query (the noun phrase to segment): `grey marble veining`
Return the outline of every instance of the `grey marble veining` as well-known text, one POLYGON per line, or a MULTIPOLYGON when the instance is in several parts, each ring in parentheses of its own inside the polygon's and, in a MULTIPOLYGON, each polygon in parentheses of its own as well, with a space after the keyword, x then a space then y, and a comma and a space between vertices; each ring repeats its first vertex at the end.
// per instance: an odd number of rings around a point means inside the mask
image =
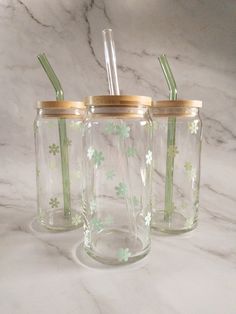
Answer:
POLYGON ((6 314, 50 313, 65 314, 81 313, 192 314, 236 314, 236 185, 235 181, 236 175, 236 91, 235 87, 236 71, 236 46, 235 1, 202 0, 192 1, 179 0, 115 1, 102 0, 78 1, 61 0, 57 1, 1 0, 0 5, 0 154, 1 158, 0 181, 0 312, 6 314), (192 233, 177 237, 153 236, 152 251, 149 257, 140 264, 122 269, 104 268, 87 260, 82 251, 79 261, 75 256, 82 238, 82 230, 57 234, 51 234, 36 228, 34 221, 36 209, 34 152, 32 123, 34 119, 36 100, 54 99, 54 93, 36 58, 38 53, 45 51, 62 81, 67 99, 82 99, 85 95, 107 94, 107 87, 101 30, 109 27, 113 29, 116 43, 119 80, 122 93, 149 95, 156 99, 167 98, 168 92, 156 56, 166 52, 178 83, 179 98, 203 99, 202 117, 204 126, 200 203, 200 219, 198 228, 192 233))

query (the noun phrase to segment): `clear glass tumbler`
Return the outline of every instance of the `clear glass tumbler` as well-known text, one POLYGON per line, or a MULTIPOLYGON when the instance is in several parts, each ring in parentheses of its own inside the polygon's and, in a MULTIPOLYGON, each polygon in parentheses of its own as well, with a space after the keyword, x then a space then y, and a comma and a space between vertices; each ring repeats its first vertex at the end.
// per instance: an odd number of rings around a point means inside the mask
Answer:
POLYGON ((88 109, 85 121, 84 140, 84 162, 85 178, 84 211, 85 228, 84 233, 84 246, 88 254, 98 261, 108 264, 120 264, 133 262, 145 256, 150 248, 151 197, 151 167, 152 161, 151 120, 148 108, 151 104, 151 98, 142 96, 95 96, 86 98, 85 103, 88 109))
POLYGON ((199 108, 203 106, 201 101, 185 100, 180 100, 176 101, 161 101, 153 102, 152 110, 153 128, 153 170, 152 193, 152 227, 157 230, 169 233, 177 233, 191 230, 196 226, 198 218, 199 196, 200 168, 200 162, 202 135, 202 123, 199 114, 199 108))
POLYGON ((85 109, 83 102, 57 101, 44 101, 38 103, 37 110, 37 114, 34 125, 36 160, 37 203, 38 211, 38 219, 41 224, 47 228, 52 230, 59 231, 77 228, 83 224, 81 212, 82 212, 82 136, 83 125, 82 122, 84 115, 85 109))

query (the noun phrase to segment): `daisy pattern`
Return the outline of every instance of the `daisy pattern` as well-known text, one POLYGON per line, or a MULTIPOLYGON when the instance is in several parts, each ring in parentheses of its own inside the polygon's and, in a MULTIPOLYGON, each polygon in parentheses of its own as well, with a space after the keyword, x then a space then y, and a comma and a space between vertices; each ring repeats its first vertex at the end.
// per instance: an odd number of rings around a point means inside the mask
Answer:
POLYGON ((173 145, 170 145, 168 148, 167 152, 168 156, 168 157, 173 158, 179 153, 177 146, 173 145))
POLYGON ((96 150, 94 150, 92 158, 96 166, 97 167, 101 165, 102 161, 104 161, 104 157, 102 152, 100 150, 100 152, 96 150))
POLYGON ((54 155, 55 156, 58 152, 59 154, 60 149, 59 151, 59 146, 55 144, 51 144, 50 146, 49 144, 49 153, 54 155))
POLYGON ((127 192, 127 186, 124 184, 126 183, 120 182, 115 188, 117 196, 122 197, 120 198, 124 198, 126 196, 127 192))
POLYGON ((102 230, 103 228, 103 224, 101 220, 95 217, 91 220, 91 222, 93 229, 97 231, 98 232, 102 230))
POLYGON ((148 212, 145 218, 145 225, 148 226, 150 225, 151 219, 151 214, 152 213, 148 212))
POLYGON ((189 128, 191 134, 197 134, 199 128, 198 126, 199 120, 195 120, 193 121, 188 124, 188 128, 189 128))
POLYGON ((128 138, 130 135, 130 127, 129 127, 125 124, 120 125, 122 126, 116 126, 116 131, 119 136, 120 134, 120 137, 124 138, 128 138))
POLYGON ((82 220, 81 215, 76 214, 76 215, 72 217, 72 224, 76 226, 77 226, 82 223, 82 220))
POLYGON ((58 208, 58 207, 60 203, 56 197, 54 198, 50 198, 49 204, 51 207, 52 208, 58 208))
POLYGON ((146 155, 146 163, 147 165, 151 165, 152 159, 152 153, 149 149, 146 155))
POLYGON ((118 260, 121 262, 127 262, 129 258, 131 255, 130 250, 129 252, 129 248, 121 248, 118 250, 117 257, 118 255, 118 260))
POLYGON ((191 162, 187 162, 189 161, 185 162, 184 167, 187 172, 192 170, 193 167, 192 166, 191 162))
POLYGON ((87 154, 88 159, 91 160, 93 156, 94 152, 95 151, 93 147, 90 146, 88 149, 87 154))

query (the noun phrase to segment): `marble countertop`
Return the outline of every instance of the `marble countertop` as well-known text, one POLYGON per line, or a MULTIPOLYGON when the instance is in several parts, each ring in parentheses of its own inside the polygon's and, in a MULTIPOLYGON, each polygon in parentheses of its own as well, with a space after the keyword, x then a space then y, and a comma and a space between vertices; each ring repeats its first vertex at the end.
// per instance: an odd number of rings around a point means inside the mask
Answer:
POLYGON ((81 247, 82 235, 82 229, 63 233, 50 233, 40 228, 32 214, 32 207, 36 204, 27 204, 28 208, 19 208, 1 204, 0 219, 1 224, 0 243, 0 313, 7 314, 38 314, 45 313, 70 314, 77 313, 128 314, 132 313, 139 314, 178 314, 236 314, 236 254, 235 250, 236 236, 236 221, 232 219, 235 200, 216 193, 202 186, 202 205, 199 225, 197 229, 191 232, 178 236, 153 235, 151 252, 148 257, 138 263, 120 268, 109 267, 98 264, 85 255, 81 247), (222 212, 222 203, 224 207, 222 212))

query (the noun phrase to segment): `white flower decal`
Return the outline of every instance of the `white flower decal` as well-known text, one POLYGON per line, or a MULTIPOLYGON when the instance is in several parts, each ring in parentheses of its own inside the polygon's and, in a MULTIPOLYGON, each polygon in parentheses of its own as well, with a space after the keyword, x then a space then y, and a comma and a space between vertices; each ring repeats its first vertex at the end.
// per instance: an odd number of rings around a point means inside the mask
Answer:
POLYGON ((194 120, 194 121, 188 124, 189 129, 191 134, 197 134, 197 132, 199 128, 198 126, 199 120, 194 120))
POLYGON ((149 149, 148 152, 146 155, 146 163, 147 165, 151 165, 152 159, 152 153, 149 149))
POLYGON ((91 160, 93 156, 94 152, 95 151, 93 147, 90 146, 88 149, 87 154, 88 159, 91 160))
POLYGON ((148 226, 150 225, 151 219, 151 214, 149 211, 145 218, 145 225, 148 226))

